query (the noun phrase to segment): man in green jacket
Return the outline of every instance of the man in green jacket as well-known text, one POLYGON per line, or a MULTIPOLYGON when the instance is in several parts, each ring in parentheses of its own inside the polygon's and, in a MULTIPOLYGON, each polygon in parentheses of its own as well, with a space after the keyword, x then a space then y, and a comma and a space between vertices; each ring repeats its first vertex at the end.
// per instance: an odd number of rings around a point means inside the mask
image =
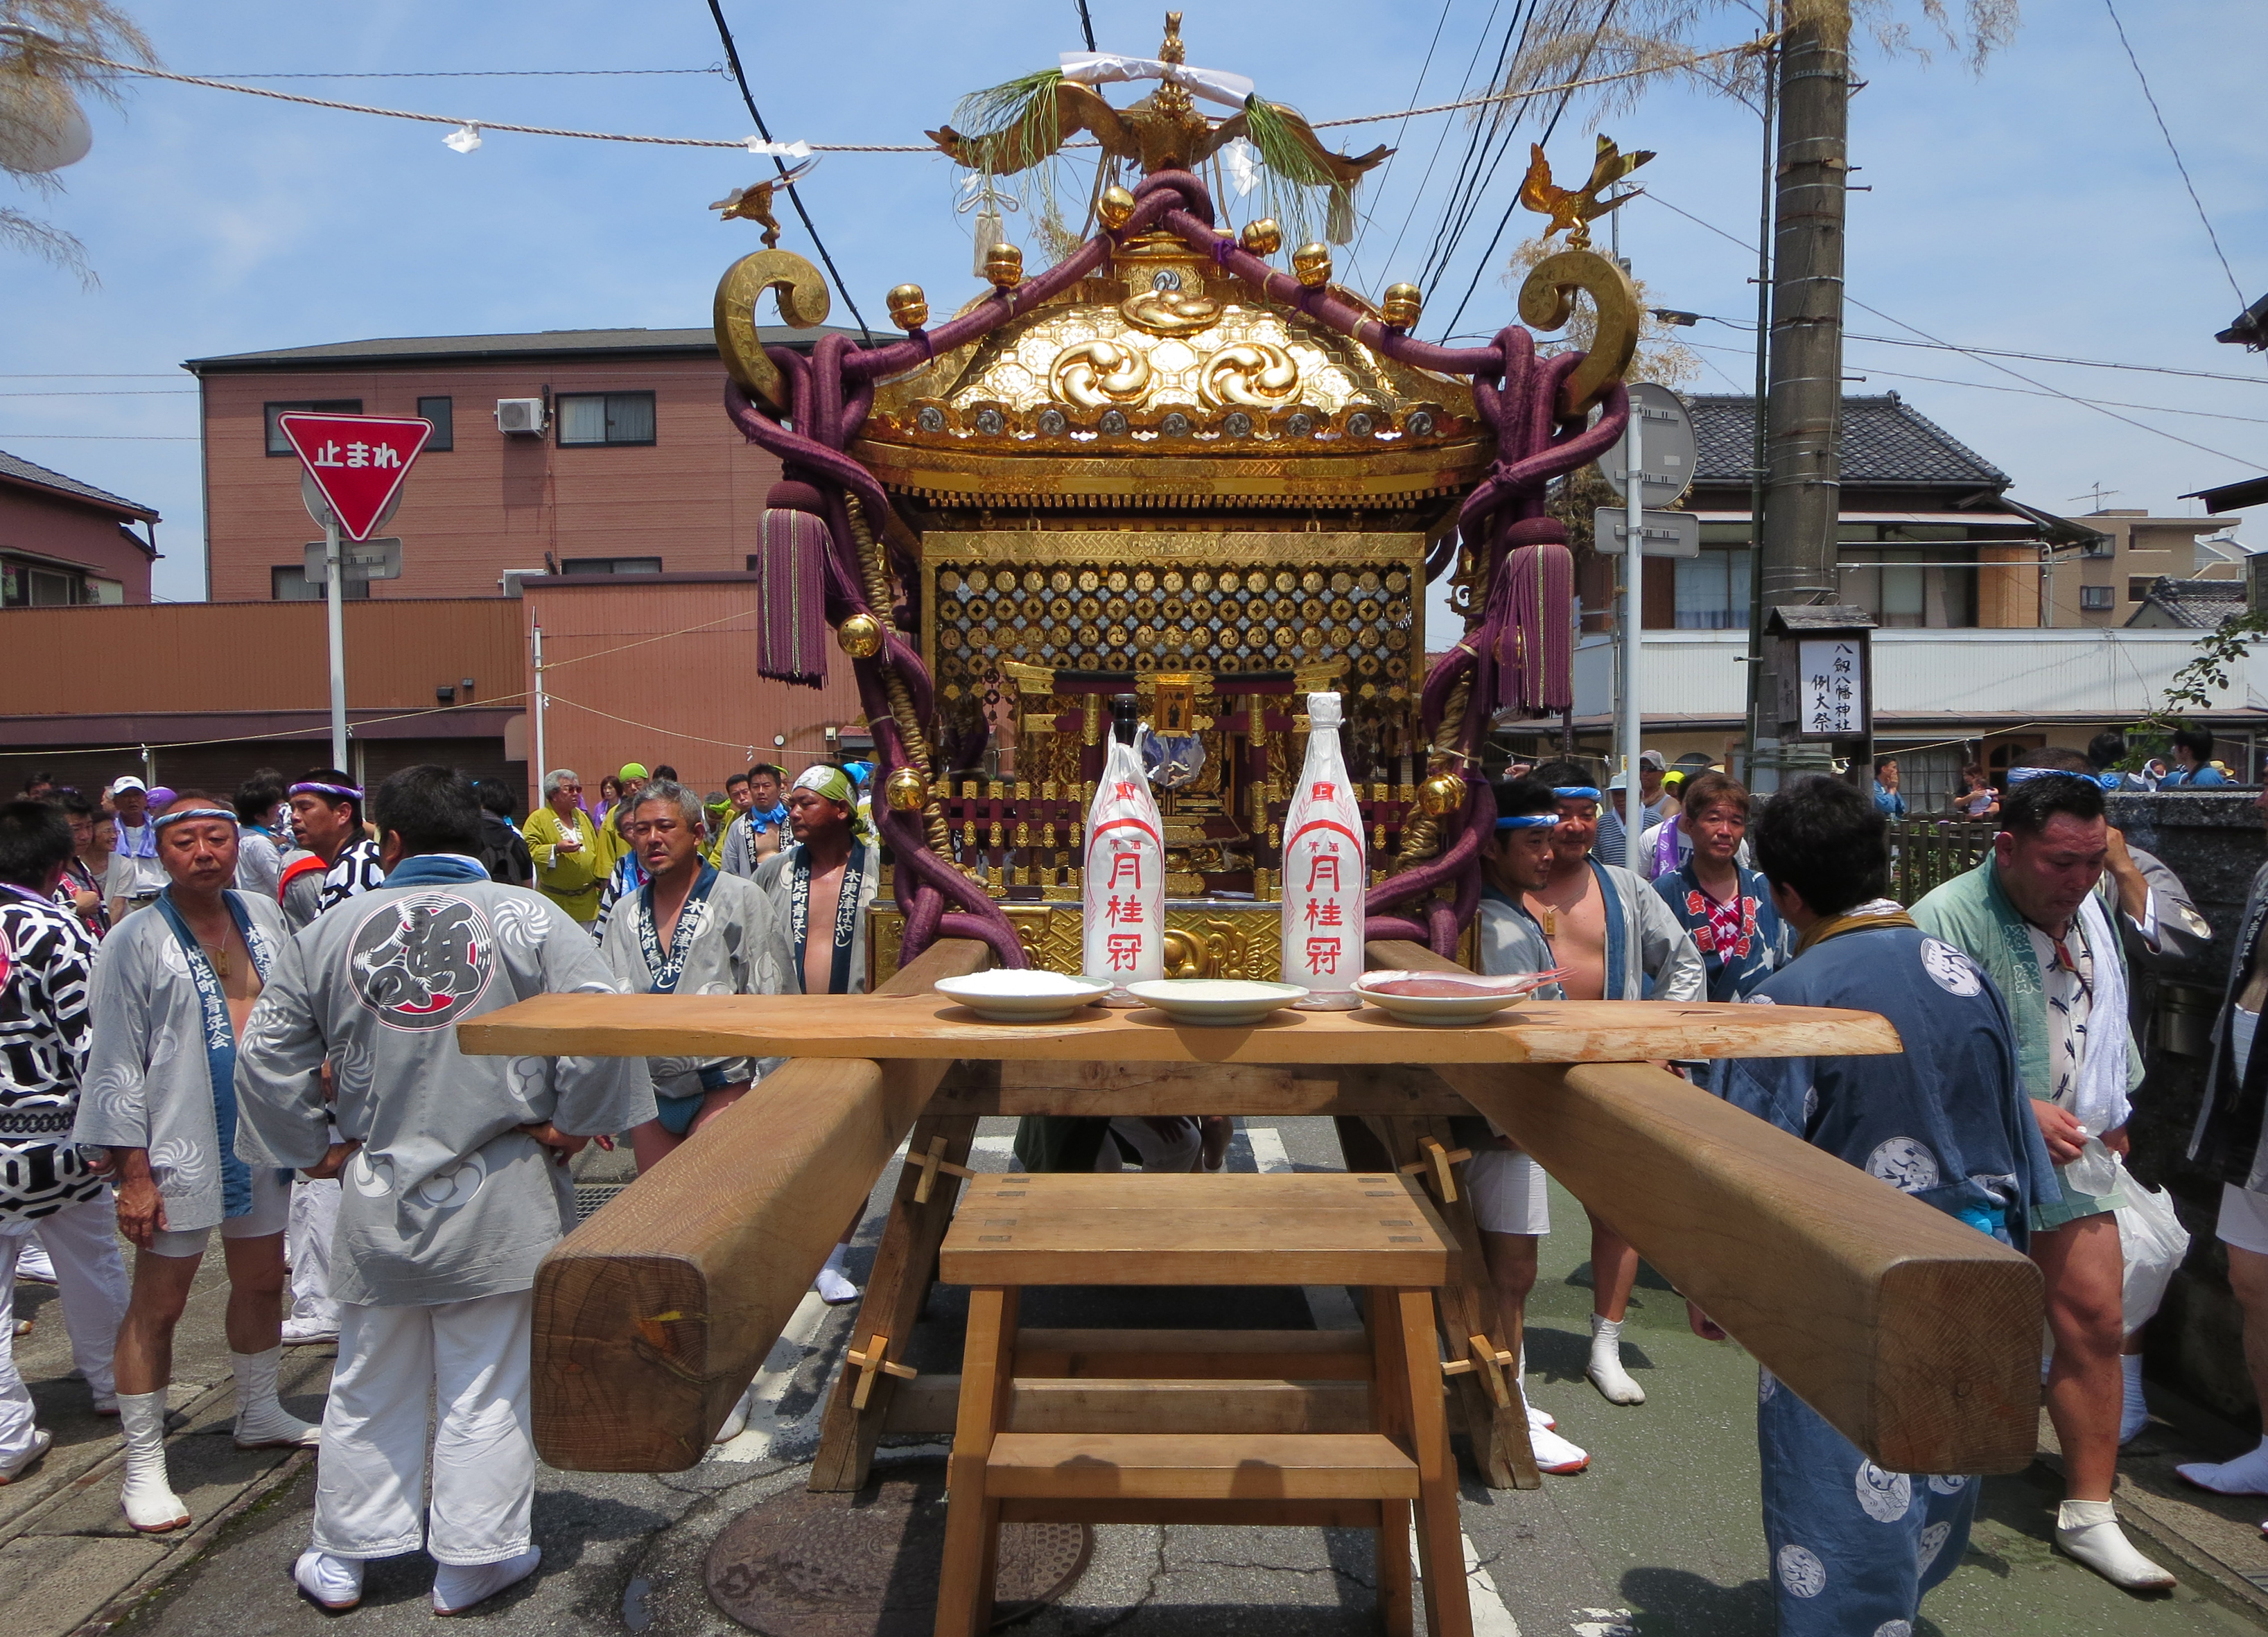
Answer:
POLYGON ((2045 1278, 2048 1323, 2055 1344, 2046 1402, 2066 1461, 2067 1497, 2058 1514, 2056 1544, 2114 1583, 2132 1590, 2170 1587, 2174 1578, 2126 1542, 2111 1506, 2122 1404, 2123 1261, 2115 1212, 2121 1205, 2130 1094, 2142 1079, 2142 1062, 2128 1031, 2126 961, 2113 914, 2124 914, 2151 948, 2158 936, 2150 891, 2117 831, 2108 826, 2101 786, 2057 767, 2013 767, 1992 857, 1925 897, 1911 912, 1922 930, 1962 951, 1989 974, 2007 1003, 2023 1085, 2056 1171, 2063 1200, 2034 1208, 2030 1252, 2045 1278))
POLYGON ((580 804, 583 787, 577 773, 562 768, 547 774, 542 785, 544 804, 531 814, 524 828, 524 837, 534 864, 536 889, 587 929, 597 916, 605 871, 594 826, 580 804))

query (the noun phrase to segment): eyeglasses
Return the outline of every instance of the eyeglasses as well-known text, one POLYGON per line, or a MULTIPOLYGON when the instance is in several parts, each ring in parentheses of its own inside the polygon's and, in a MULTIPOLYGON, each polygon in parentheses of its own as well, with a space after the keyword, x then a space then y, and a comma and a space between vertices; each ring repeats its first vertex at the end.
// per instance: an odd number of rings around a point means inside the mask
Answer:
POLYGON ((585 787, 579 783, 557 786, 558 790, 574 792, 580 792, 585 787))

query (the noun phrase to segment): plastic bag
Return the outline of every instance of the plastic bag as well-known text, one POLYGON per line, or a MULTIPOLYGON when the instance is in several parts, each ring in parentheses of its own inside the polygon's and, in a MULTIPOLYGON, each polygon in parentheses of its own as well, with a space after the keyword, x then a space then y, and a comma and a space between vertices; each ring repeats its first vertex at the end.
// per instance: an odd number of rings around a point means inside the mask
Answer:
POLYGON ((2146 1189, 2127 1173, 2123 1192, 2130 1202, 2116 1212, 2124 1265, 2122 1290, 2124 1327, 2129 1334, 2141 1328, 2158 1310, 2173 1274, 2186 1255, 2191 1237, 2180 1224, 2169 1193, 2146 1189))

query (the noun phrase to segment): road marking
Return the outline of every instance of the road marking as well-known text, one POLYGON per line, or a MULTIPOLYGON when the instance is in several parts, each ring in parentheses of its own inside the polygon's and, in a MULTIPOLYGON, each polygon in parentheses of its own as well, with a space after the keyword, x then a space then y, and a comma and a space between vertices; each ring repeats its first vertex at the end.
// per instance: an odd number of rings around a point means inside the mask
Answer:
POLYGON ((1257 1171, 1262 1174, 1291 1173, 1296 1169, 1285 1150, 1280 1133, 1274 1127, 1248 1126, 1241 1134, 1247 1140, 1257 1171))
POLYGON ((799 1368, 818 1351, 817 1334, 832 1310, 814 1291, 808 1291, 801 1300, 743 1398, 748 1409, 746 1428, 732 1440, 711 1447, 711 1458, 740 1463, 764 1461, 781 1437, 816 1420, 824 1410, 827 1394, 821 1392, 802 1416, 793 1422, 782 1420, 777 1407, 799 1368))
POLYGON ((1587 1608, 1577 1611, 1582 1617, 1571 1627, 1574 1637, 1636 1637, 1637 1628, 1628 1610, 1587 1608))
MULTIPOLYGON (((1469 1533, 1460 1532, 1464 1559, 1474 1637, 1521 1637, 1519 1627, 1487 1569, 1481 1563, 1479 1553, 1469 1533)), ((1423 1578, 1424 1560, 1413 1518, 1410 1540, 1413 1566, 1418 1578, 1423 1578)), ((1578 1627, 1583 1637, 1615 1637, 1614 1633, 1589 1633, 1578 1627)))

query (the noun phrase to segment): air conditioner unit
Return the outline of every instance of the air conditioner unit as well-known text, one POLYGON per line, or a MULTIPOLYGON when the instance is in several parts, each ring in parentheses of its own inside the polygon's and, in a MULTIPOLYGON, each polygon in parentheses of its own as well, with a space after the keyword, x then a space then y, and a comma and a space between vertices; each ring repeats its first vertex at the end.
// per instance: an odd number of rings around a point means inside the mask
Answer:
POLYGON ((542 436, 546 429, 546 404, 541 398, 498 399, 496 404, 496 418, 499 431, 507 435, 542 436))

